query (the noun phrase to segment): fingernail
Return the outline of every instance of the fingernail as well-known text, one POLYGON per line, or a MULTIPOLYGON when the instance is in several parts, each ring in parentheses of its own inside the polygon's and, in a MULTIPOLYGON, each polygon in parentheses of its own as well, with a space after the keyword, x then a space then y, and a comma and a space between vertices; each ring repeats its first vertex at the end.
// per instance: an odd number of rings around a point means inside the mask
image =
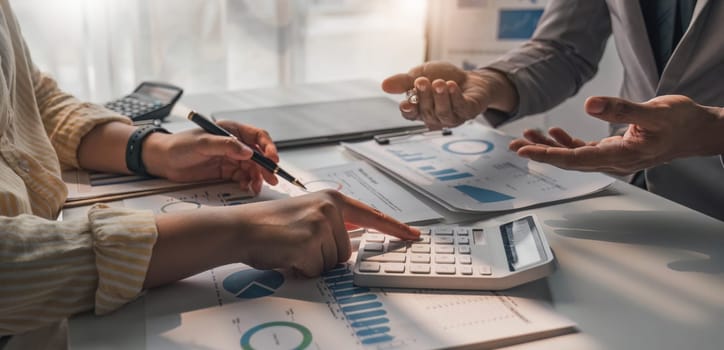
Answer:
POLYGON ((423 84, 418 84, 416 87, 416 89, 422 92, 424 92, 426 90, 426 86, 423 84))
POLYGON ((412 112, 412 107, 407 105, 404 105, 401 107, 402 111, 407 112, 412 112))
POLYGON ((439 86, 435 88, 436 93, 441 94, 444 92, 444 87, 440 86, 439 86))
POLYGON ((589 100, 588 107, 589 113, 595 114, 599 114, 603 112, 605 109, 607 102, 603 99, 597 98, 593 98, 589 100))
POLYGON ((449 93, 453 94, 454 92, 455 94, 455 87, 451 86, 448 86, 449 93))

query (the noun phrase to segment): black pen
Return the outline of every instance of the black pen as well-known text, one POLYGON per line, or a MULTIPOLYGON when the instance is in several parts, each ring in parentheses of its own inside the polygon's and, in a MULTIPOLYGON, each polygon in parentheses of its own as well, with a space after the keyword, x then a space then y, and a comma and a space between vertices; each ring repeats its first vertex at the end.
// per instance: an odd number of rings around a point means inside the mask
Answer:
MULTIPOLYGON (((253 154, 251 159, 261 166, 274 174, 279 176, 293 184, 305 190, 307 189, 300 181, 281 168, 271 160, 263 155, 253 147, 249 147, 253 150, 253 154)), ((190 111, 188 115, 188 119, 195 123, 207 132, 215 135, 224 136, 228 136, 238 138, 206 117, 194 111, 190 111)))

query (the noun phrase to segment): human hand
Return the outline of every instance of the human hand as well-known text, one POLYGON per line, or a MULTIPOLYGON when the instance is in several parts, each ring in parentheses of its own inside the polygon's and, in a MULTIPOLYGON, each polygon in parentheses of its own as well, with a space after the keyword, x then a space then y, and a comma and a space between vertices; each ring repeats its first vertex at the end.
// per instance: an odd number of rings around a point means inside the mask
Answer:
POLYGON ((474 118, 490 107, 510 112, 514 109, 517 102, 517 93, 514 87, 503 74, 492 70, 465 71, 450 63, 444 62, 429 62, 413 68, 407 73, 394 75, 384 80, 381 88, 388 93, 404 93, 412 89, 416 89, 417 103, 412 103, 407 100, 400 102, 400 109, 403 117, 410 120, 423 120, 427 127, 434 130, 444 127, 454 127, 474 118))
POLYGON ((261 153, 275 162, 279 161, 276 148, 267 132, 261 129, 231 121, 219 121, 219 125, 239 138, 238 139, 210 134, 201 129, 194 129, 175 134, 152 133, 143 143, 143 161, 149 173, 158 176, 174 181, 185 182, 208 180, 231 180, 239 183, 240 187, 259 194, 263 180, 273 185, 279 183, 275 175, 250 160, 253 152, 247 145, 258 148, 261 153))
POLYGON ((566 169, 585 171, 597 171, 611 173, 617 175, 625 175, 682 157, 718 154, 721 150, 721 109, 699 105, 686 96, 674 95, 665 95, 650 100, 644 103, 636 103, 619 98, 605 97, 589 97, 585 103, 585 111, 595 117, 612 123, 630 123, 623 136, 611 136, 596 142, 586 142, 572 137, 560 128, 549 129, 550 138, 530 129, 524 133, 525 139, 517 139, 511 142, 510 149, 517 152, 520 156, 566 169))
POLYGON ((348 260, 351 254, 351 246, 345 223, 363 227, 369 227, 406 240, 414 240, 419 238, 420 232, 358 201, 333 190, 327 190, 302 196, 286 199, 249 204, 234 208, 234 214, 228 216, 226 227, 237 232, 240 241, 238 248, 241 253, 240 261, 260 269, 285 268, 291 269, 305 276, 316 276, 340 263, 348 260))

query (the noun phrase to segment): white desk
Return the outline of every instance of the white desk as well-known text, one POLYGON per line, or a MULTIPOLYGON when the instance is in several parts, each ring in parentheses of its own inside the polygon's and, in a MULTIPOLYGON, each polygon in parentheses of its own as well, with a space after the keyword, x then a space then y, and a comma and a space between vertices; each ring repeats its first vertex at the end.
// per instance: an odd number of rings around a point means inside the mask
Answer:
MULTIPOLYGON (((724 349, 724 223, 626 184, 618 182, 608 190, 585 198, 527 210, 536 213, 546 227, 549 242, 557 258, 557 269, 549 278, 508 291, 512 294, 550 301, 557 311, 576 322, 581 332, 510 347, 517 349, 724 349)), ((144 298, 141 299, 108 316, 99 318, 86 314, 74 317, 70 322, 72 349, 145 349, 144 298)), ((344 163, 352 159, 337 146, 306 148, 280 152, 283 162, 310 167, 319 167, 344 163)), ((451 222, 470 218, 466 216, 453 216, 451 222)), ((180 311, 190 311, 179 299, 180 311)), ((368 84, 369 89, 376 88, 376 84, 368 84)))

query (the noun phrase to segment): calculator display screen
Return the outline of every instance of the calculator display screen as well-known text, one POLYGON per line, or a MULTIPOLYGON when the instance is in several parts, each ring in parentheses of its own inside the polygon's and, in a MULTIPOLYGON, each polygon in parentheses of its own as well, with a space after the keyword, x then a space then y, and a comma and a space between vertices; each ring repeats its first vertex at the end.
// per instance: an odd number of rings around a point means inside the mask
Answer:
POLYGON ((508 261, 510 271, 515 271, 523 269, 541 262, 546 259, 546 254, 538 231, 535 225, 533 218, 529 216, 505 224, 500 227, 504 246, 508 261))
POLYGON ((138 88, 137 93, 144 94, 152 97, 164 103, 168 103, 172 101, 178 93, 178 91, 173 89, 166 88, 159 86, 144 84, 138 88))

